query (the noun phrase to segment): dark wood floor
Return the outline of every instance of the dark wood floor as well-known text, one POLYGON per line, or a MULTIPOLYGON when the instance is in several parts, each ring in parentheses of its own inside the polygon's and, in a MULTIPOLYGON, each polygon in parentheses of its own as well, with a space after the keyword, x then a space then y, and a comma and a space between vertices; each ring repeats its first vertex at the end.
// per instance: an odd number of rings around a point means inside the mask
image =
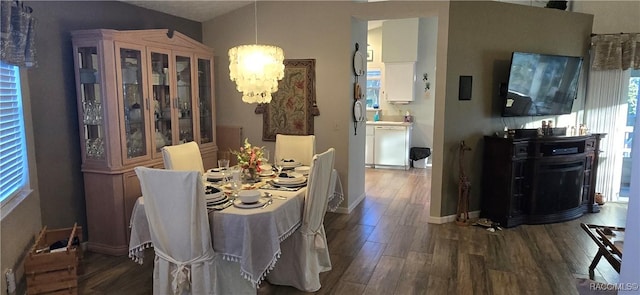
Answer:
MULTIPOLYGON (((626 204, 605 203, 600 213, 587 215, 573 221, 544 225, 526 225, 492 233, 480 227, 461 227, 452 223, 440 225, 428 224, 430 193, 430 169, 417 169, 408 171, 367 169, 366 180, 366 199, 350 214, 327 213, 325 224, 333 269, 321 275, 322 287, 317 294, 577 294, 574 278, 588 278, 588 267, 597 250, 595 245, 579 226, 580 222, 620 226, 625 226, 626 204)), ((124 257, 112 257, 88 252, 83 260, 84 274, 80 278, 79 294, 152 294, 153 249, 147 249, 145 264, 141 266, 124 257)), ((618 273, 603 259, 596 269, 596 280, 611 283, 618 282, 618 273)), ((258 294, 304 294, 290 287, 273 286, 264 282, 258 294)))

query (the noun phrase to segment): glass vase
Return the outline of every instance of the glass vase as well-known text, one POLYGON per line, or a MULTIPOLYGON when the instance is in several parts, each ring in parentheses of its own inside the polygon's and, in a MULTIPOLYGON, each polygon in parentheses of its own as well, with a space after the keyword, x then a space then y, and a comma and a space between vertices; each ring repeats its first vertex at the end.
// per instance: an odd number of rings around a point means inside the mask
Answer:
POLYGON ((243 173, 243 177, 246 183, 254 183, 259 181, 259 178, 258 173, 256 167, 247 167, 249 168, 244 168, 243 173))

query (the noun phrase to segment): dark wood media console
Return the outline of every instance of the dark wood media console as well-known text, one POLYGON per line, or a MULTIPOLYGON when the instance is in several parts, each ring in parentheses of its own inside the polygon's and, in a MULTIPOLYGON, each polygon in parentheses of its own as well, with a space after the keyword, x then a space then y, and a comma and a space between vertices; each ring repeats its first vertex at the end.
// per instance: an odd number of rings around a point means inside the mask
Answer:
POLYGON ((524 224, 540 224, 564 221, 580 217, 586 212, 599 212, 599 207, 594 202, 599 146, 600 140, 605 134, 593 134, 584 136, 549 136, 526 138, 505 138, 494 136, 484 136, 484 145, 481 211, 480 216, 499 223, 506 228, 524 224))

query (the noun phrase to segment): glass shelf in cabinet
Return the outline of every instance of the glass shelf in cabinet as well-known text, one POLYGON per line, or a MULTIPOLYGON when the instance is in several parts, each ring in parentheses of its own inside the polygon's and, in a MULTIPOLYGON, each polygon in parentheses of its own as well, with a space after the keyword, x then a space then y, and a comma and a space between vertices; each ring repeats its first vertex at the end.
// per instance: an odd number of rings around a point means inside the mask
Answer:
POLYGON ((83 84, 96 84, 99 79, 98 80, 98 75, 96 70, 91 68, 83 68, 79 69, 80 82, 83 84))
POLYGON ((140 125, 144 124, 144 120, 141 119, 133 120, 130 119, 129 122, 129 124, 136 125, 140 125))

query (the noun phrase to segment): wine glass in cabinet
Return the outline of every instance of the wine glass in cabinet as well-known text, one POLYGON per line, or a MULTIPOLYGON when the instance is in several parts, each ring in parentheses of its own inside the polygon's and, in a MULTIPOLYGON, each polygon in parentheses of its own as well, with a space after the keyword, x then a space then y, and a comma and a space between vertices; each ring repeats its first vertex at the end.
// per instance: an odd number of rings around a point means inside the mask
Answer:
POLYGON ((100 162, 105 159, 105 135, 103 108, 102 104, 103 100, 103 96, 99 77, 98 46, 80 46, 76 48, 76 58, 75 62, 78 68, 77 83, 78 87, 79 105, 79 121, 81 124, 81 143, 84 161, 95 161, 100 162))

